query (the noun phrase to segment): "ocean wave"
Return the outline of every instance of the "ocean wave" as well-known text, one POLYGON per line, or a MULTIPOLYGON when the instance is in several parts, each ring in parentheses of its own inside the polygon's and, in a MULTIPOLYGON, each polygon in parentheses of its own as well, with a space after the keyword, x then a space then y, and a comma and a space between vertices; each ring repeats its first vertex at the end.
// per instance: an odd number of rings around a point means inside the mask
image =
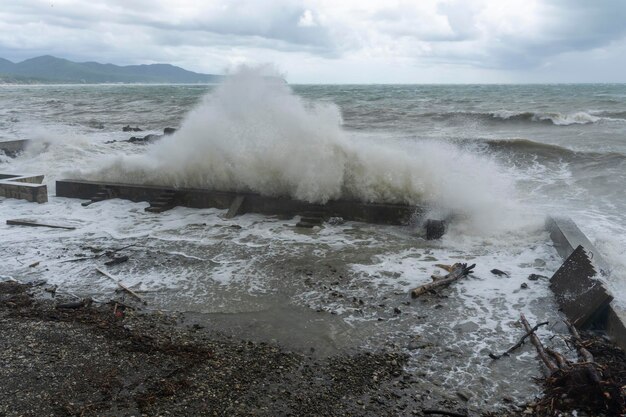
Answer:
POLYGON ((618 152, 599 152, 577 151, 557 145, 538 142, 527 139, 498 139, 494 140, 484 140, 490 150, 531 155, 535 155, 541 157, 575 162, 614 163, 622 163, 626 162, 626 155, 618 152))
POLYGON ((600 113, 596 115, 585 112, 559 113, 561 112, 536 112, 528 111, 522 112, 516 111, 501 110, 493 112, 459 112, 437 113, 425 113, 424 116, 431 117, 442 120, 449 120, 459 118, 475 119, 487 122, 493 122, 544 123, 559 126, 579 125, 599 123, 604 121, 613 122, 626 122, 626 112, 618 112, 612 113, 608 112, 600 113))

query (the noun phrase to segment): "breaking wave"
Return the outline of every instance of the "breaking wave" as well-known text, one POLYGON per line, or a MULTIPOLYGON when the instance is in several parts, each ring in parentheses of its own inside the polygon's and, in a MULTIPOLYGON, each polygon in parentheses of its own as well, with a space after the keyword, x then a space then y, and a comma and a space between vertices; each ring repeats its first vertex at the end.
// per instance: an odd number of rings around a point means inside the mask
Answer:
POLYGON ((618 152, 586 152, 573 150, 557 145, 538 142, 526 139, 497 139, 495 140, 485 140, 484 143, 492 150, 522 155, 534 155, 555 160, 589 162, 603 163, 610 167, 613 164, 626 162, 626 155, 618 152))
POLYGON ((522 112, 501 110, 493 112, 460 112, 438 113, 428 113, 424 116, 429 116, 441 120, 451 120, 459 118, 479 120, 485 122, 495 122, 544 123, 559 126, 590 124, 601 122, 626 122, 626 115, 621 113, 615 113, 607 114, 601 113, 595 115, 585 112, 559 113, 560 112, 522 112))
MULTIPOLYGON (((331 103, 309 102, 294 94, 289 86, 277 77, 268 77, 267 70, 244 68, 204 97, 199 106, 189 113, 176 134, 165 137, 142 155, 119 156, 107 161, 97 170, 79 176, 96 180, 257 192, 265 195, 284 196, 319 203, 341 198, 366 201, 429 204, 473 219, 479 227, 495 226, 494 217, 504 217, 503 212, 515 216, 515 181, 491 158, 466 151, 455 145, 439 142, 404 142, 368 139, 348 133, 342 129, 342 118, 338 107, 331 103)), ((503 225, 511 228, 511 220, 503 220, 503 225)))

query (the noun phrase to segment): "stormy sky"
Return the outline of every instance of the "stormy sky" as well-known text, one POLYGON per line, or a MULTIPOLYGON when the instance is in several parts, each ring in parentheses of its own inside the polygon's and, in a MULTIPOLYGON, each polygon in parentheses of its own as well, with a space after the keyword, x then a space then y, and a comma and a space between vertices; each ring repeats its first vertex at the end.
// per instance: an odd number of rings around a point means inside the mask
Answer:
POLYGON ((274 0, 1 0, 0 5, 0 57, 15 61, 48 54, 73 60, 121 64, 170 63, 198 72, 225 73, 242 64, 274 63, 293 83, 474 83, 509 82, 626 82, 626 0, 306 0, 300 1, 274 0))

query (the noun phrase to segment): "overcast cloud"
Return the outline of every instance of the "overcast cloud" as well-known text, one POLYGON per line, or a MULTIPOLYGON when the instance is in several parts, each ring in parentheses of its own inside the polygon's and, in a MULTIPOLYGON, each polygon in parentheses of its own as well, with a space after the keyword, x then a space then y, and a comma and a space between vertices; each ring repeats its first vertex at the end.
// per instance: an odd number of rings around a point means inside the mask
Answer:
POLYGON ((48 54, 75 60, 128 64, 166 62, 199 72, 222 73, 242 63, 273 63, 285 72, 290 82, 416 82, 626 82, 626 0, 386 0, 382 1, 352 0, 267 0, 198 1, 194 0, 20 0, 3 2, 0 6, 0 56, 15 61, 48 54))

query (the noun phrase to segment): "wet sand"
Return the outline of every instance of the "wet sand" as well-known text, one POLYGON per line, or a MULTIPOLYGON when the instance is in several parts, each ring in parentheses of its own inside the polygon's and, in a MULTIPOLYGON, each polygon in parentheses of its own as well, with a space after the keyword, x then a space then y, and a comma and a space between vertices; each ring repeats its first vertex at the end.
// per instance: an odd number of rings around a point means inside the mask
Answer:
POLYGON ((440 397, 419 385, 403 368, 407 358, 400 351, 388 350, 375 352, 357 351, 322 357, 312 352, 306 353, 287 350, 276 344, 236 338, 195 323, 190 325, 178 314, 140 313, 116 303, 74 308, 56 308, 59 303, 76 300, 43 299, 45 285, 33 286, 4 281, 0 286, 0 330, 3 336, 0 343, 0 416, 30 415, 45 416, 77 415, 86 416, 109 415, 123 416, 140 415, 200 415, 329 416, 352 415, 374 416, 423 415, 423 410, 437 408, 467 414, 462 398, 440 397))

